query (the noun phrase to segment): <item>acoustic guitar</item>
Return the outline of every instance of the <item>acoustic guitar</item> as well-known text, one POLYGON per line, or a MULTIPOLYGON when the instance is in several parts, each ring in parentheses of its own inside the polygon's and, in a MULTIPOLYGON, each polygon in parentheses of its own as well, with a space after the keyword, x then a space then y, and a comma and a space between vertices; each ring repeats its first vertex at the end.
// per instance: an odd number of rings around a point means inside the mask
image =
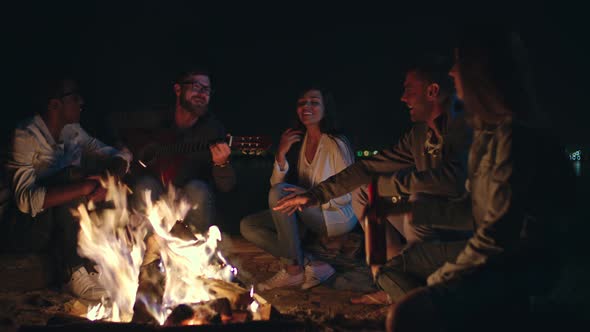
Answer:
POLYGON ((264 156, 269 150, 272 144, 271 137, 262 135, 258 136, 238 136, 226 135, 226 137, 206 142, 195 141, 185 142, 178 142, 178 137, 175 132, 167 130, 135 130, 132 132, 127 132, 124 138, 124 144, 130 149, 134 156, 134 161, 131 168, 131 173, 136 174, 150 174, 156 176, 161 179, 164 184, 170 183, 177 175, 184 163, 192 154, 205 153, 209 153, 209 147, 214 144, 224 142, 228 144, 232 151, 242 155, 253 156, 264 156))

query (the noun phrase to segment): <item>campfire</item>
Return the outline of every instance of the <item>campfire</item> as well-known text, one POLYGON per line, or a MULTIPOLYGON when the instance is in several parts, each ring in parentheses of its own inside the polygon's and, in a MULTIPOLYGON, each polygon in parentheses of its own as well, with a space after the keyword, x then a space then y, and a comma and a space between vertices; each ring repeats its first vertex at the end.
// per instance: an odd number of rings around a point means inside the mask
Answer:
POLYGON ((80 254, 96 262, 102 283, 108 294, 100 303, 89 307, 86 317, 91 320, 114 322, 154 323, 166 326, 173 325, 198 325, 214 323, 243 322, 254 320, 269 320, 271 310, 270 304, 253 291, 253 287, 245 288, 236 282, 237 270, 223 256, 217 247, 222 232, 215 226, 210 227, 206 234, 193 233, 182 221, 188 211, 199 206, 190 206, 177 195, 174 187, 170 187, 166 196, 156 202, 151 201, 149 192, 144 192, 147 209, 147 220, 129 211, 127 207, 129 188, 110 176, 101 184, 107 188, 106 208, 98 209, 92 201, 86 206, 80 205, 75 213, 79 217, 81 226, 78 248, 80 254))

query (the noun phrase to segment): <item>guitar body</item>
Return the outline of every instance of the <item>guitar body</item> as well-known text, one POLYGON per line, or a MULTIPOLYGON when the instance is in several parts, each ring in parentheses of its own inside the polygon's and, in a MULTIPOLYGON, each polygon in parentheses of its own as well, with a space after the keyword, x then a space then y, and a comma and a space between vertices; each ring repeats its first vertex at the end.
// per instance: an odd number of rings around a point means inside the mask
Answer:
POLYGON ((191 153, 202 153, 206 146, 194 147, 193 151, 182 151, 188 149, 185 143, 178 142, 178 136, 174 131, 168 130, 142 130, 141 134, 135 133, 134 138, 137 142, 130 144, 130 148, 134 156, 134 162, 131 169, 131 173, 137 175, 150 175, 160 179, 163 184, 168 184, 175 178, 191 153))
POLYGON ((213 144, 223 142, 227 143, 233 152, 237 151, 243 154, 256 156, 265 154, 270 149, 271 139, 267 136, 234 136, 228 135, 224 138, 207 141, 182 141, 176 131, 172 130, 136 129, 127 133, 124 142, 134 155, 134 161, 130 172, 135 175, 151 175, 160 179, 164 185, 173 181, 191 157, 198 157, 204 154, 210 156, 209 147, 213 144))

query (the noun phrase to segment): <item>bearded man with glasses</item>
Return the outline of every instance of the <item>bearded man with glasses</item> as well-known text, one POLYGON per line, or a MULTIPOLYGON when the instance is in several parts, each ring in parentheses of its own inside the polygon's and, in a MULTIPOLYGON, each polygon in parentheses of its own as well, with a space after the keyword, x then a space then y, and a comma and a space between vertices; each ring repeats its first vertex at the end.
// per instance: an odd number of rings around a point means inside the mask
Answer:
MULTIPOLYGON (((233 189, 235 184, 235 173, 230 161, 230 146, 224 141, 226 132, 224 127, 209 110, 209 103, 212 91, 210 77, 208 71, 202 68, 193 68, 180 74, 173 85, 173 89, 176 99, 174 110, 159 114, 160 132, 165 134, 152 137, 165 152, 159 154, 158 161, 151 164, 161 166, 155 173, 156 167, 151 171, 136 178, 132 186, 134 193, 131 198, 131 204, 138 213, 145 213, 144 191, 150 189, 152 202, 164 192, 164 187, 169 184, 173 185, 191 206, 198 207, 188 211, 183 223, 194 232, 205 233, 215 218, 214 191, 227 192, 233 189), (182 147, 183 151, 177 151, 176 147, 182 147)), ((142 155, 136 154, 137 159, 141 159, 142 155)), ((151 168, 147 162, 146 167, 151 168)))

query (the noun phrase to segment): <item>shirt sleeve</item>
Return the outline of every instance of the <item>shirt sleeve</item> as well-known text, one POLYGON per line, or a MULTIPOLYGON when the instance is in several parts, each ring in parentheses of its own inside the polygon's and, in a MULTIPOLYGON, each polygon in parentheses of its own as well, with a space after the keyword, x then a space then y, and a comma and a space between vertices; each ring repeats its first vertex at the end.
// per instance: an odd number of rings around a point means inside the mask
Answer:
POLYGON ((123 150, 119 150, 113 147, 107 145, 102 142, 94 137, 90 136, 78 123, 74 125, 70 125, 72 130, 74 131, 77 136, 79 136, 79 141, 82 147, 84 154, 88 156, 103 157, 119 157, 127 161, 128 169, 132 159, 132 153, 127 149, 123 150))
MULTIPOLYGON (((414 167, 408 167, 391 174, 380 175, 377 181, 377 188, 380 196, 395 196, 404 195, 408 196, 414 193, 421 193, 447 197, 460 196, 464 193, 464 184, 466 179, 467 169, 467 159, 472 136, 470 130, 466 130, 465 126, 460 126, 453 129, 446 139, 447 148, 445 148, 442 162, 439 167, 431 168, 419 171, 414 167)), ((406 140, 405 148, 409 148, 414 142, 406 140)))
POLYGON ((440 167, 419 171, 413 168, 399 171, 393 174, 379 176, 377 183, 380 196, 391 196, 404 195, 408 196, 414 193, 422 193, 436 195, 453 197, 463 195, 466 171, 465 168, 465 163, 460 160, 451 159, 446 161, 440 167))
POLYGON ((43 204, 45 199, 46 187, 36 185, 37 175, 33 166, 33 162, 35 155, 35 148, 38 144, 35 139, 35 136, 25 129, 17 129, 15 132, 9 160, 6 166, 11 188, 14 194, 15 202, 19 210, 34 217, 39 213, 43 211, 43 204))
MULTIPOLYGON (((369 158, 358 160, 354 163, 340 172, 327 179, 310 190, 310 193, 314 195, 321 203, 326 203, 332 198, 341 196, 354 190, 362 185, 370 183, 374 176, 381 175, 391 174, 397 171, 414 166, 414 158, 411 150, 412 142, 412 130, 409 130, 397 144, 390 148, 382 150, 380 153, 369 158)), ((381 190, 387 191, 390 185, 386 183, 381 190)))

